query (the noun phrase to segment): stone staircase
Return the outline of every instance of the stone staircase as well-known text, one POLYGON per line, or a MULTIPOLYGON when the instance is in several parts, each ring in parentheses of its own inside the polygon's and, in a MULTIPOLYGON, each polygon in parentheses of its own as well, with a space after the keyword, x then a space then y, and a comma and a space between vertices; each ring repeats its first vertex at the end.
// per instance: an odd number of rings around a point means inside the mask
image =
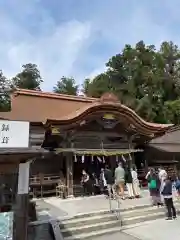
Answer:
MULTIPOLYGON (((165 215, 165 208, 163 207, 158 208, 147 205, 145 206, 140 206, 126 209, 122 209, 120 213, 120 219, 117 218, 117 212, 110 213, 109 211, 101 211, 97 212, 78 215, 72 218, 64 220, 60 222, 60 226, 61 232, 65 240, 72 240, 79 239, 77 240, 86 239, 91 239, 96 236, 106 235, 120 231, 120 230, 129 228, 137 225, 143 222, 150 221, 160 218, 163 218, 165 215)), ((177 210, 180 209, 180 204, 175 203, 177 210)))

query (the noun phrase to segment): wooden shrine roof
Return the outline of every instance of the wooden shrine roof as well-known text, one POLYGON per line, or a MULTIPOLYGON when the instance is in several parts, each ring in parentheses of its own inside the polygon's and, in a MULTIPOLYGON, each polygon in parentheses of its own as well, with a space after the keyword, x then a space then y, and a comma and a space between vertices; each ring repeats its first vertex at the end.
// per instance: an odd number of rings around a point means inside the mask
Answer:
POLYGON ((162 134, 172 127, 172 124, 160 124, 150 123, 145 121, 140 117, 131 109, 124 105, 119 102, 116 96, 110 93, 104 94, 100 99, 78 96, 72 96, 61 94, 50 93, 30 90, 21 89, 17 89, 11 96, 12 108, 11 112, 5 113, 0 113, 0 118, 10 120, 20 120, 33 122, 48 123, 54 122, 67 123, 79 121, 83 120, 86 117, 96 112, 101 112, 107 113, 112 112, 116 113, 121 116, 136 128, 143 128, 143 131, 147 131, 149 135, 152 132, 153 135, 157 132, 162 134))
POLYGON ((149 142, 149 146, 153 147, 161 151, 167 152, 171 152, 178 153, 180 152, 180 128, 179 126, 175 126, 167 131, 164 135, 153 139, 149 142))
POLYGON ((149 144, 151 145, 162 144, 179 144, 180 147, 180 128, 179 126, 175 126, 170 129, 162 136, 152 139, 149 144))
POLYGON ((18 89, 11 94, 11 112, 0 112, 0 119, 19 120, 34 122, 41 122, 45 123, 47 119, 59 119, 73 112, 82 107, 91 103, 97 99, 91 98, 78 96, 74 96, 44 92, 29 90, 22 89, 18 89))
POLYGON ((151 146, 157 150, 163 152, 176 153, 180 153, 180 144, 169 144, 163 143, 165 144, 158 144, 154 145, 156 144, 152 145, 150 143, 150 147, 151 146))

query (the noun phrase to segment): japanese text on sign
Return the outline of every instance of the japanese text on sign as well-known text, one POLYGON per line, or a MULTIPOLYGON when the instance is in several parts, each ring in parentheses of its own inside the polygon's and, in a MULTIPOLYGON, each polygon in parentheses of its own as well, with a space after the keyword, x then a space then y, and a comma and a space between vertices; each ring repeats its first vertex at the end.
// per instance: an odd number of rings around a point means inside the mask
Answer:
POLYGON ((29 145, 29 122, 21 121, 16 121, 0 120, 0 148, 27 148, 29 145))
POLYGON ((6 133, 10 131, 10 127, 9 124, 2 124, 1 127, 1 140, 0 140, 2 145, 3 143, 4 145, 8 144, 9 140, 9 135, 8 137, 6 133))

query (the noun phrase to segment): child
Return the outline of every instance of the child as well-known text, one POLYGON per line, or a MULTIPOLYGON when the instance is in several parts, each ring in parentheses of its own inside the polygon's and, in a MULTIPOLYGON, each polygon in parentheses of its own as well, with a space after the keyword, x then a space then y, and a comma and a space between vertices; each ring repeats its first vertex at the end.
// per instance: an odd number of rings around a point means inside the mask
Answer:
POLYGON ((174 206, 172 192, 172 182, 170 178, 168 177, 167 177, 164 183, 164 185, 163 189, 161 193, 163 195, 165 204, 167 209, 167 219, 165 220, 171 220, 173 219, 171 218, 176 219, 176 210, 174 206))

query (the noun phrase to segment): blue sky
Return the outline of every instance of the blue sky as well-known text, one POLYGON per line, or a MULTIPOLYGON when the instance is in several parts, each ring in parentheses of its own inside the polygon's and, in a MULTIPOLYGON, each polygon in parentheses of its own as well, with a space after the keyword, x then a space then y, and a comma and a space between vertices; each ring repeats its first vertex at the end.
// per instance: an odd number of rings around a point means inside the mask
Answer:
POLYGON ((148 44, 154 44, 158 47, 161 42, 165 40, 171 40, 180 45, 180 16, 179 12, 180 6, 180 1, 176 0, 99 0, 1 0, 0 3, 0 67, 6 76, 11 77, 20 70, 21 65, 30 62, 36 63, 39 67, 44 81, 42 85, 43 90, 47 91, 51 91, 53 86, 61 76, 74 76, 80 85, 85 77, 92 77, 105 70, 105 64, 111 56, 120 52, 125 43, 135 44, 138 40, 143 40, 148 44))

